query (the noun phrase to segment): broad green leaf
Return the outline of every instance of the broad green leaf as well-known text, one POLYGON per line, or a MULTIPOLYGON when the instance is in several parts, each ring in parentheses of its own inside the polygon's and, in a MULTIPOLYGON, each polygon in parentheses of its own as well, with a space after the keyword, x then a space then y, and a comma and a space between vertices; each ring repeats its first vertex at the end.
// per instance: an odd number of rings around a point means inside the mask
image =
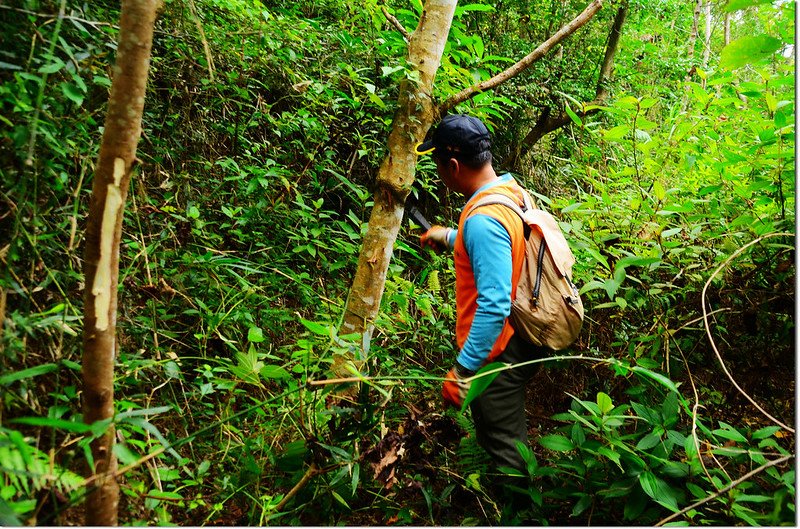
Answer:
POLYGON ((601 414, 606 414, 612 410, 613 410, 613 406, 612 399, 606 393, 602 392, 598 392, 596 399, 597 404, 600 410, 601 414))
POLYGON ((52 372, 58 370, 58 365, 53 363, 49 363, 7 374, 0 377, 0 385, 6 385, 16 381, 31 378, 52 372))
POLYGON ((603 446, 598 449, 598 453, 606 457, 610 460, 614 462, 620 469, 624 471, 624 469, 620 463, 620 454, 607 447, 603 446))
POLYGON ((259 327, 255 326, 249 328, 248 333, 248 341, 256 343, 264 342, 263 330, 259 327))
POLYGON ((262 378, 269 379, 276 379, 289 378, 292 376, 284 368, 280 366, 270 365, 266 365, 260 370, 260 374, 262 378))
POLYGON ((731 12, 748 8, 753 6, 765 4, 774 2, 772 0, 730 0, 725 7, 725 12, 731 12))
POLYGON ((56 58, 54 62, 40 67, 38 71, 39 73, 50 74, 57 72, 67 65, 60 59, 56 58))
POLYGON ((768 438, 777 432, 781 430, 781 427, 777 426, 770 426, 759 429, 752 434, 752 439, 757 440, 768 438))
POLYGON ((776 38, 765 35, 759 35, 757 36, 749 36, 743 37, 732 42, 721 51, 720 58, 720 68, 730 70, 738 68, 747 64, 757 63, 764 59, 769 57, 782 47, 782 42, 776 38))
POLYGON ((148 492, 147 497, 159 500, 183 500, 183 496, 175 492, 169 491, 161 491, 157 489, 152 489, 148 492))
POLYGON ((329 328, 318 323, 307 320, 300 318, 300 323, 310 331, 315 334, 323 336, 330 336, 331 332, 329 328))
POLYGON ((611 141, 618 140, 624 138, 629 131, 630 133, 631 127, 628 125, 622 124, 605 131, 604 134, 605 139, 611 141))
POLYGON ((665 189, 659 180, 655 180, 653 184, 653 192, 655 196, 658 201, 663 201, 666 197, 666 191, 665 189))
POLYGON ((565 437, 560 435, 546 435, 539 439, 539 444, 545 448, 555 451, 563 452, 573 450, 575 446, 572 441, 565 437))
POLYGON ((592 496, 587 494, 583 494, 580 499, 576 504, 573 509, 570 516, 578 516, 583 512, 591 505, 592 501, 592 496))
POLYGON ((671 390, 671 391, 678 392, 678 389, 674 382, 665 376, 660 374, 644 368, 640 366, 635 366, 630 369, 635 372, 646 376, 652 379, 671 390))
POLYGON ((565 110, 568 115, 573 122, 577 125, 581 127, 583 126, 583 123, 580 118, 569 106, 570 105, 566 105, 565 110))
POLYGON ((84 100, 84 95, 77 86, 67 83, 61 83, 61 87, 62 91, 67 98, 74 102, 76 106, 80 107, 84 100))
POLYGON ((502 371, 499 369, 507 365, 500 362, 493 362, 483 367, 475 374, 475 378, 470 385, 470 388, 466 396, 462 405, 461 412, 465 411, 468 405, 484 391, 502 371), (487 375, 483 375, 483 374, 494 370, 498 370, 487 375))
POLYGON ((747 439, 740 433, 732 429, 715 429, 712 433, 717 437, 719 437, 730 440, 738 442, 746 443, 747 439))
POLYGON ((675 491, 666 482, 659 478, 649 471, 644 471, 639 476, 639 482, 644 492, 659 504, 675 512, 679 511, 675 491))
POLYGON ((655 432, 651 432, 640 440, 635 447, 640 450, 648 450, 656 446, 660 443, 661 439, 660 435, 655 432))
POLYGON ((458 16, 465 12, 469 11, 488 12, 494 11, 495 9, 493 6, 485 4, 466 4, 468 5, 459 6, 456 10, 455 15, 458 16))

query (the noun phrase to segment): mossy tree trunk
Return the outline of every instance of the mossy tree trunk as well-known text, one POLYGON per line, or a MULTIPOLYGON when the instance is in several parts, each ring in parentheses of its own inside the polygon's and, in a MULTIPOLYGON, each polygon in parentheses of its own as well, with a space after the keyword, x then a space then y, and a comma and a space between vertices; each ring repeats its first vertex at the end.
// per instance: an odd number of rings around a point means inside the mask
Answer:
MULTIPOLYGON (((82 374, 83 378, 83 412, 85 422, 112 421, 114 413, 114 377, 119 246, 124 207, 141 130, 141 123, 157 5, 157 0, 122 0, 117 56, 101 147, 95 172, 86 231, 84 258, 85 283, 82 374)), ((119 493, 116 477, 117 463, 113 451, 115 431, 111 423, 104 434, 92 443, 93 467, 88 470, 94 477, 87 499, 85 524, 91 526, 111 526, 117 524, 119 493)))

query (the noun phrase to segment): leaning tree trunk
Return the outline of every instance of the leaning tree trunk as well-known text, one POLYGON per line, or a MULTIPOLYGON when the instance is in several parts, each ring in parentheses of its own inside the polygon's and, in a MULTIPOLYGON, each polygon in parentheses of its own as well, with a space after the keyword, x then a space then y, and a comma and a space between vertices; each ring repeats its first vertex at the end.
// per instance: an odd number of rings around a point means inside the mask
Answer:
MULTIPOLYGON (((398 105, 388 143, 388 154, 379 169, 373 207, 359 257, 357 268, 344 315, 341 334, 363 333, 364 353, 366 354, 374 320, 378 313, 394 243, 400 228, 406 198, 413 185, 417 156, 413 147, 424 138, 436 116, 432 96, 434 78, 439 66, 456 6, 458 0, 428 0, 425 4, 417 29, 410 36, 408 44, 408 61, 419 76, 418 82, 407 79, 401 84, 398 105)), ((346 361, 356 359, 337 357, 332 370, 338 374, 347 374, 346 361)))
MULTIPOLYGON (((84 255, 85 286, 82 372, 83 376, 83 410, 85 423, 112 419, 114 413, 113 390, 119 249, 123 213, 138 141, 141 133, 141 122, 156 12, 157 0, 122 0, 116 64, 98 162, 95 172, 86 233, 86 245, 84 255)), ((103 435, 94 441, 91 447, 95 466, 89 470, 95 477, 86 502, 86 525, 93 526, 117 525, 119 489, 116 479, 117 462, 113 452, 115 429, 110 425, 103 435)))

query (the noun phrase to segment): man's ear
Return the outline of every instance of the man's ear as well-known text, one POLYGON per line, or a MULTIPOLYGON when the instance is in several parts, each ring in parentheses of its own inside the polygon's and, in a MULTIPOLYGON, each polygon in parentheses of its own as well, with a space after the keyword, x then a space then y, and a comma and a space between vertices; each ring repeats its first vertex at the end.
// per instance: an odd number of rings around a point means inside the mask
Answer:
POLYGON ((453 175, 457 175, 460 168, 460 162, 455 158, 449 158, 446 163, 448 170, 450 170, 451 171, 453 175))

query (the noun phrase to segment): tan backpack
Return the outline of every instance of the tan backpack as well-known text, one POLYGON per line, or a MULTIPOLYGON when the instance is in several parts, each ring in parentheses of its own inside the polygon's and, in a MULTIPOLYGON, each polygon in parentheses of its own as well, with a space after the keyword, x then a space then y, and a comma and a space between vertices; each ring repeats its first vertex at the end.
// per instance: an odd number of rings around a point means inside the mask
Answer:
POLYGON ((516 332, 520 337, 532 344, 558 350, 568 347, 576 340, 582 325, 584 310, 578 289, 572 282, 572 269, 575 259, 555 218, 547 212, 536 208, 528 192, 523 190, 524 204, 523 209, 509 197, 498 193, 486 195, 469 208, 468 217, 479 207, 494 204, 501 204, 513 210, 525 223, 526 249, 522 271, 512 302, 510 321, 516 332))

